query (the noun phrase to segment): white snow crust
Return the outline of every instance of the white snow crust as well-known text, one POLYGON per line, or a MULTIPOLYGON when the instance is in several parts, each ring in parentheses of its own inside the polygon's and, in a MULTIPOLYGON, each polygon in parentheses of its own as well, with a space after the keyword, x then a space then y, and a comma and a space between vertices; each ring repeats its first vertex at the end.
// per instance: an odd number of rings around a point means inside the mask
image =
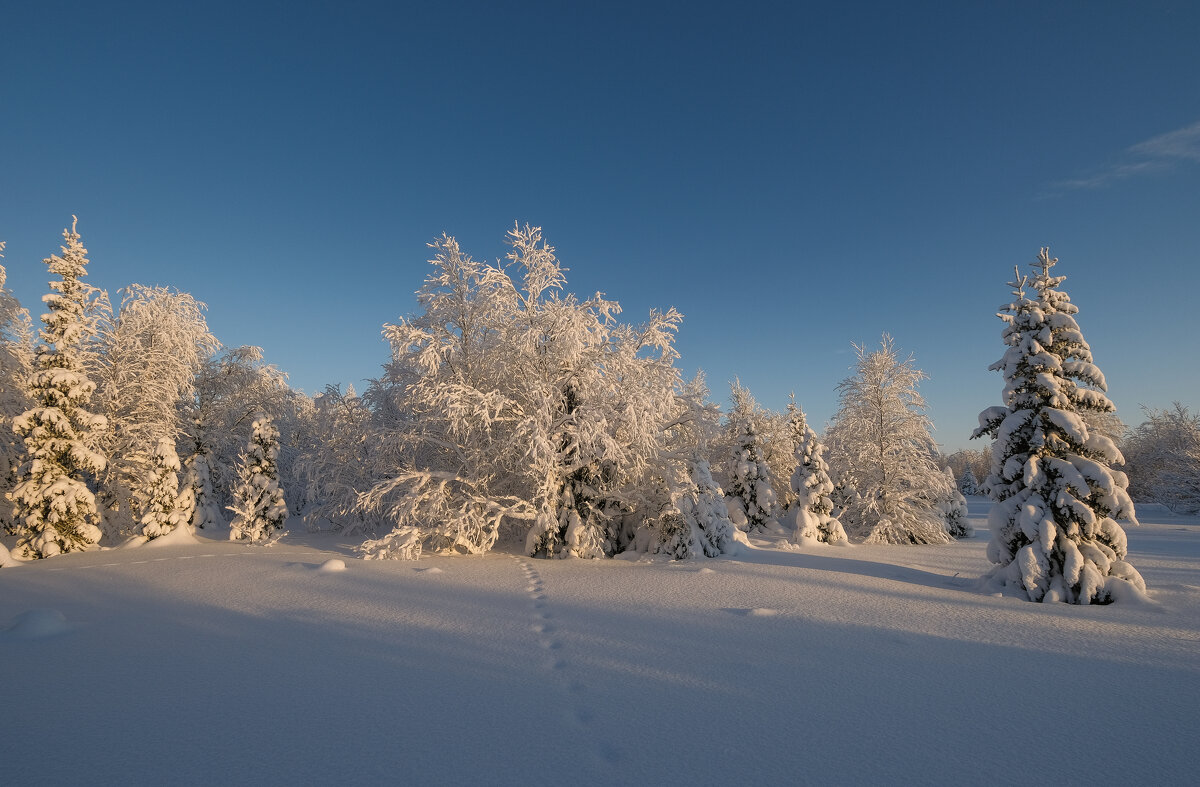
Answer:
MULTIPOLYGON (((787 535, 742 536, 739 554, 697 562, 652 555, 635 560, 547 560, 524 557, 514 542, 480 556, 423 555, 419 563, 359 560, 338 534, 290 535, 270 551, 202 537, 144 549, 77 552, 0 571, 0 651, 11 679, 5 684, 0 766, 4 783, 241 784, 988 784, 1022 766, 1013 752, 1044 752, 1057 784, 1192 784, 1200 767, 1194 686, 1200 685, 1200 517, 1176 517, 1157 506, 1139 506, 1142 526, 1128 529, 1130 556, 1151 589, 1105 607, 1033 603, 988 592, 977 580, 987 569, 987 502, 969 497, 973 537, 938 546, 785 547, 787 535), (28 679, 49 664, 70 665, 69 680, 28 679), (313 569, 348 564, 333 580, 313 569), (551 751, 534 744, 550 733, 560 742, 551 751)), ((1025 780, 1050 779, 1030 764, 1025 780)))

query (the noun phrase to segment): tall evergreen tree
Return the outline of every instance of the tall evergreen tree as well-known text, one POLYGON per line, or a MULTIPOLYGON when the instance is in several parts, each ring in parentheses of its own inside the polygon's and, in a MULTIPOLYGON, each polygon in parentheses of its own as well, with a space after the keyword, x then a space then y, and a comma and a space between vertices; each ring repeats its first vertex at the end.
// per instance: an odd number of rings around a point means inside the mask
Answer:
POLYGON ((706 556, 713 557, 732 551, 734 547, 734 531, 721 489, 714 481, 707 461, 697 459, 691 466, 688 483, 673 491, 670 504, 661 516, 660 532, 662 543, 660 550, 678 559, 706 556))
POLYGON ((969 513, 964 495, 960 490, 949 467, 944 470, 948 482, 943 492, 943 496, 938 500, 938 508, 942 515, 948 532, 953 538, 968 538, 974 534, 974 530, 968 519, 969 513))
POLYGON ((786 432, 791 451, 791 460, 783 477, 789 479, 789 486, 784 492, 782 500, 782 508, 786 511, 792 511, 797 498, 796 490, 792 487, 790 480, 795 473, 799 459, 796 454, 796 450, 804 439, 807 422, 805 414, 796 402, 794 392, 791 392, 784 416, 786 423, 786 432))
POLYGON ((989 517, 992 534, 987 557, 997 565, 991 576, 1030 600, 1078 603, 1105 603, 1115 600, 1126 587, 1146 588, 1143 579, 1127 561, 1127 537, 1114 518, 1126 518, 1136 523, 1134 507, 1127 493, 1126 475, 1109 467, 1124 460, 1111 438, 1088 428, 1087 414, 1112 412, 1115 408, 1105 394, 1106 382, 1074 317, 1078 310, 1059 287, 1065 277, 1050 275, 1056 262, 1043 247, 1033 268, 1033 279, 1017 274, 1012 284, 1015 300, 1002 308, 1004 356, 989 368, 1004 374, 1003 406, 989 408, 979 415, 980 426, 972 436, 994 436, 992 467, 983 487, 995 502, 989 517), (1037 298, 1026 298, 1025 287, 1031 284, 1037 298))
POLYGON ((189 513, 181 503, 180 489, 178 476, 180 465, 173 441, 168 438, 160 438, 152 454, 147 471, 132 496, 138 513, 141 534, 151 539, 166 535, 178 527, 188 525, 189 513))
POLYGON ((832 516, 833 504, 830 495, 834 488, 823 456, 824 448, 807 422, 803 410, 795 407, 790 419, 795 435, 795 455, 796 467, 791 478, 791 486, 795 501, 789 507, 787 517, 795 528, 795 539, 798 543, 804 537, 827 543, 846 543, 848 540, 840 522, 832 516))
POLYGON ((749 532, 765 529, 776 522, 777 497, 773 489, 770 471, 765 459, 762 442, 752 421, 746 421, 740 428, 741 440, 731 467, 731 490, 725 501, 730 505, 730 518, 736 526, 749 532))
POLYGON ((238 483, 234 491, 234 502, 229 508, 234 514, 230 534, 230 540, 268 541, 280 531, 289 514, 280 483, 277 464, 279 452, 278 432, 268 416, 261 415, 253 421, 251 439, 239 459, 237 470, 238 483))
POLYGON ((197 446, 197 450, 184 463, 181 497, 187 496, 182 509, 188 512, 188 524, 199 529, 214 529, 225 525, 214 487, 213 474, 207 453, 202 450, 203 446, 197 446))
POLYGON ((979 483, 971 467, 966 467, 958 478, 956 484, 960 492, 964 495, 977 495, 979 483))
POLYGON ((14 519, 21 535, 16 551, 23 557, 45 557, 92 547, 102 537, 95 497, 89 485, 106 466, 105 457, 95 449, 106 419, 87 410, 95 385, 83 370, 82 354, 94 331, 85 316, 92 289, 81 282, 88 260, 74 221, 71 230, 64 230, 63 255, 45 258, 50 273, 61 278, 50 283, 51 292, 42 299, 47 304, 29 388, 32 407, 14 420, 14 430, 24 438, 25 458, 10 497, 14 504, 14 519))

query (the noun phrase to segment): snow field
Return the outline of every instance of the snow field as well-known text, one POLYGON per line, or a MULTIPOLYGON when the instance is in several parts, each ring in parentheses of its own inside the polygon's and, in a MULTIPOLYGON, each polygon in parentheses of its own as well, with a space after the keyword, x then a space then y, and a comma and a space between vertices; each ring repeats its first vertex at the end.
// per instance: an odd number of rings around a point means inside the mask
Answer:
POLYGON ((536 560, 503 549, 478 557, 426 556, 418 562, 350 560, 352 544, 331 535, 294 535, 270 549, 208 540, 144 549, 77 553, 0 570, 0 654, 8 669, 0 760, 6 783, 487 783, 492 784, 989 783, 1005 772, 1062 784, 1191 784, 1199 762, 1194 688, 1200 678, 1200 521, 1143 509, 1141 528, 1129 527, 1131 555, 1150 586, 1153 603, 1087 607, 1026 602, 979 592, 987 534, 980 500, 970 501, 975 538, 941 546, 782 549, 772 538, 751 538, 736 557, 707 560, 536 560), (61 737, 65 718, 77 732, 68 745, 45 746, 61 737))

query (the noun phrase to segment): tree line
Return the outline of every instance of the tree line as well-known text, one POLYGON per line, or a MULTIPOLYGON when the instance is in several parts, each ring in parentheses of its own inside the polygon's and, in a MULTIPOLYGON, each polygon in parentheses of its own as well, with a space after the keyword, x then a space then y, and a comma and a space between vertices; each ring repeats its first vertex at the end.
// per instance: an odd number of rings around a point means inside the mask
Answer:
POLYGON ((783 414, 767 410, 735 379, 726 412, 711 402, 703 375, 683 380, 674 343, 682 318, 676 310, 652 311, 642 324, 625 323, 615 300, 570 294, 559 259, 538 228, 514 226, 503 263, 474 261, 449 235, 436 239, 415 314, 383 327, 391 358, 362 393, 332 385, 313 398, 293 390, 256 347, 224 348, 208 330, 202 302, 173 289, 129 285, 113 307, 107 294, 84 283, 87 255, 73 224, 60 253, 44 260, 52 277, 37 341, 28 314, 0 281, 0 486, 13 508, 0 514, 25 558, 88 548, 104 539, 161 537, 180 527, 231 527, 231 537, 262 542, 278 537, 291 511, 313 529, 335 529, 361 538, 364 558, 417 557, 424 550, 486 553, 504 536, 520 539, 528 555, 603 557, 634 549, 682 558, 721 555, 757 532, 809 543, 938 544, 969 535, 963 493, 987 493, 997 500, 989 556, 1009 584, 1036 599, 1110 600, 1107 576, 1137 584, 1112 518, 1133 517, 1116 438, 1124 438, 1136 492, 1180 508, 1197 507, 1197 421, 1183 408, 1154 413, 1130 435, 1119 434, 1103 382, 1044 251, 1031 281, 1018 275, 1013 302, 1004 307, 1006 357, 992 367, 1005 375, 1004 406, 984 411, 978 436, 994 440, 989 448, 940 456, 918 387, 925 376, 886 334, 877 348, 858 346, 854 373, 839 385, 839 410, 821 437, 793 399, 783 414))

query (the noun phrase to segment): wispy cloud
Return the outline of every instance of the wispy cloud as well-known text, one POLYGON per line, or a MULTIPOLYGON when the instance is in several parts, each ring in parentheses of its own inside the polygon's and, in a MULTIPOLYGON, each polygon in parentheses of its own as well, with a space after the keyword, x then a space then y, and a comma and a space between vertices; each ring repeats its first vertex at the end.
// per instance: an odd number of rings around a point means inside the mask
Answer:
POLYGON ((1069 190, 1100 188, 1131 177, 1169 171, 1186 162, 1200 162, 1200 120, 1189 126, 1159 135, 1130 146, 1112 163, 1088 175, 1052 183, 1051 188, 1056 194, 1069 190))

